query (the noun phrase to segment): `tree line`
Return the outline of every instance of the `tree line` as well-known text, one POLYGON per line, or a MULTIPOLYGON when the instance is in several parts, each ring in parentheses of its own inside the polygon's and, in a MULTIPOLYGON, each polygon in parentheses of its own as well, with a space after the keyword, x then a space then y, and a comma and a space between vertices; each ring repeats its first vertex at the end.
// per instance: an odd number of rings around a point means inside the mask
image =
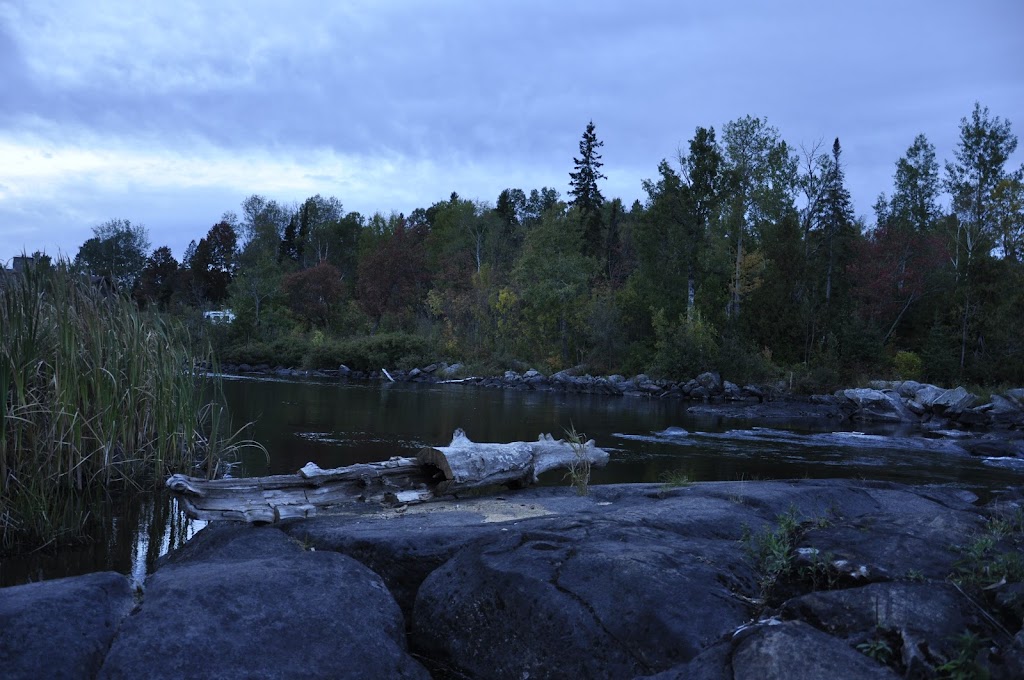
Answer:
POLYGON ((189 245, 180 263, 166 246, 150 251, 145 228, 121 219, 98 226, 74 261, 86 271, 117 280, 142 306, 195 319, 199 311, 230 306, 237 320, 213 331, 222 360, 325 365, 345 362, 343 339, 389 336, 397 348, 393 361, 412 363, 415 351, 496 368, 532 365, 549 371, 585 363, 590 371, 685 378, 712 369, 736 381, 774 380, 785 375, 812 390, 881 375, 939 382, 1024 383, 1024 169, 1007 166, 1018 142, 1009 123, 978 104, 961 122, 955 155, 940 167, 933 144, 919 134, 895 165, 892 187, 876 199, 872 223, 856 216, 845 180, 841 140, 793 148, 765 119, 748 116, 728 122, 720 129, 698 127, 687 144, 642 183, 646 198, 631 205, 602 196, 602 144, 591 121, 582 135, 565 197, 553 188, 503 190, 491 204, 455 194, 407 215, 346 212, 340 200, 316 195, 292 206, 254 194, 189 245))

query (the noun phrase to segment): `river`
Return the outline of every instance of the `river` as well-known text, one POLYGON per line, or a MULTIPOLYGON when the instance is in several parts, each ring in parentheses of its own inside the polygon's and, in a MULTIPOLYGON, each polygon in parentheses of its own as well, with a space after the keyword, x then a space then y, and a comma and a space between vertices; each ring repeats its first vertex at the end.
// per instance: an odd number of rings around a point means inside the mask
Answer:
MULTIPOLYGON (((953 437, 924 437, 918 432, 881 426, 852 428, 822 421, 750 422, 689 414, 685 401, 489 389, 466 385, 349 383, 330 380, 224 378, 224 394, 235 425, 255 423, 246 433, 264 445, 270 456, 251 449, 243 452, 230 474, 239 476, 292 473, 311 460, 324 469, 414 454, 421 446, 447 444, 456 428, 462 428, 473 441, 534 440, 541 432, 560 437, 572 427, 611 453, 609 466, 594 471, 592 483, 653 482, 684 478, 694 481, 840 477, 886 480, 908 483, 955 483, 977 491, 1024 484, 1024 468, 1018 464, 966 456, 953 437)), ((125 572, 141 583, 157 556, 188 539, 203 523, 186 520, 166 497, 143 496, 128 504, 104 509, 104 529, 87 545, 50 554, 44 552, 0 564, 0 586, 108 569, 125 572)), ((548 473, 542 484, 566 484, 558 473, 548 473)))

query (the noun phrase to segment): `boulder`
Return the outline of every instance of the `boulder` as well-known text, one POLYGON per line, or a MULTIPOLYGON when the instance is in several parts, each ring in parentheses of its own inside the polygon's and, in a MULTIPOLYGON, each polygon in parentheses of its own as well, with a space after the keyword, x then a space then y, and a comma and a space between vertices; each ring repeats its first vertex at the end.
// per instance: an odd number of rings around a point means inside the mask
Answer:
POLYGON ((706 372, 697 376, 696 381, 710 394, 716 394, 722 391, 722 379, 719 373, 713 372, 706 372))
POLYGON ((102 678, 261 677, 398 678, 429 678, 427 670, 406 653, 403 618, 396 602, 378 576, 352 558, 337 553, 303 550, 301 545, 273 527, 226 526, 200 532, 188 545, 192 548, 164 563, 147 581, 144 601, 138 612, 124 623, 98 676, 102 678))
POLYGON ((959 414, 972 406, 976 403, 978 398, 962 387, 958 387, 954 389, 948 390, 932 399, 930 406, 933 410, 938 410, 946 414, 959 414))
POLYGON ((729 381, 723 381, 723 389, 726 399, 737 400, 742 399, 742 392, 737 385, 729 381))
POLYGON ((913 395, 913 399, 926 408, 930 408, 933 402, 948 390, 931 384, 925 384, 913 395))
POLYGON ((731 659, 733 680, 790 680, 893 679, 898 677, 894 672, 843 642, 801 622, 792 621, 774 625, 761 625, 742 638, 736 646, 731 659))
POLYGON ((893 388, 903 399, 915 399, 919 391, 929 385, 923 384, 919 382, 910 380, 894 383, 893 388))
POLYGON ((1024 409, 1014 401, 1006 397, 995 394, 992 395, 989 413, 989 418, 994 426, 1003 429, 1008 429, 1013 428, 1020 429, 1024 429, 1024 409))
POLYGON ((662 669, 693 657, 711 642, 737 627, 750 616, 749 606, 731 594, 735 589, 749 591, 755 578, 738 564, 723 570, 713 565, 734 563, 739 550, 735 542, 693 544, 661 531, 647 539, 637 535, 653 533, 635 528, 627 532, 608 530, 585 533, 566 528, 559 532, 538 530, 511 533, 484 547, 467 547, 427 577, 418 591, 413 616, 413 643, 416 648, 478 678, 626 677, 662 669))
POLYGON ((1024 409, 1024 388, 1015 388, 1009 390, 1004 393, 1005 398, 1014 403, 1020 408, 1024 409))
POLYGON ((0 673, 6 679, 65 678, 95 677, 122 622, 135 606, 133 591, 125 576, 109 571, 0 589, 0 673))
POLYGON ((906 406, 898 395, 891 391, 884 391, 868 388, 857 388, 837 391, 836 396, 847 401, 852 409, 851 419, 870 422, 890 422, 895 423, 914 422, 918 419, 906 406))
POLYGON ((733 680, 851 680, 894 679, 898 677, 891 670, 860 653, 844 642, 819 631, 807 624, 797 621, 780 622, 771 618, 739 631, 730 639, 716 644, 691 661, 654 676, 649 676, 648 680, 719 680, 726 678, 733 680))
POLYGON ((903 666, 924 671, 930 660, 922 656, 921 650, 947 658, 956 657, 956 639, 970 624, 978 626, 977 612, 952 584, 940 582, 934 583, 885 582, 861 587, 811 593, 788 601, 782 608, 782 616, 803 620, 828 633, 841 637, 853 646, 874 640, 881 630, 902 640, 903 666))

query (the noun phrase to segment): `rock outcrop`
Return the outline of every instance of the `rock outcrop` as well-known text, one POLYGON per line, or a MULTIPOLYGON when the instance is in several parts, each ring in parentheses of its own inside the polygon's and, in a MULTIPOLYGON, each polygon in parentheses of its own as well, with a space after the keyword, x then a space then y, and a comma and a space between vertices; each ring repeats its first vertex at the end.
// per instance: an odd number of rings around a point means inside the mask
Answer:
POLYGON ((538 678, 583 677, 735 678, 857 678, 934 677, 943 664, 969 665, 995 679, 1012 678, 1024 666, 1019 573, 1012 566, 1024 545, 1024 528, 1013 523, 1022 501, 1012 490, 983 507, 972 493, 950 487, 913 487, 889 483, 805 480, 789 482, 714 482, 674 488, 646 485, 597 486, 584 498, 564 488, 536 488, 494 497, 382 510, 369 508, 264 527, 225 524, 209 527, 157 565, 132 616, 123 616, 133 602, 124 577, 104 574, 0 590, 0 659, 7 677, 27 676, 70 677, 224 677, 228 676, 538 678), (65 640, 95 639, 84 652, 65 640), (72 653, 43 655, 53 644, 72 653))

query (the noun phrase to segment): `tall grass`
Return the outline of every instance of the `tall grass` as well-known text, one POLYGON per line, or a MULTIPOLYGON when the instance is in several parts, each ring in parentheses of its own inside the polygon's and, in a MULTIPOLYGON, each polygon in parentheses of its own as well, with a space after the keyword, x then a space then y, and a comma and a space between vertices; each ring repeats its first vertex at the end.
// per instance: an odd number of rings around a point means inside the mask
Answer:
POLYGON ((77 537, 88 522, 90 505, 97 497, 114 491, 160 484, 167 473, 193 470, 198 464, 210 475, 216 474, 219 457, 232 449, 232 437, 226 435, 223 407, 208 400, 219 388, 212 377, 192 369, 196 364, 182 331, 152 315, 140 313, 128 297, 103 290, 62 263, 52 266, 32 266, 0 279, 0 549, 47 544, 77 537))

